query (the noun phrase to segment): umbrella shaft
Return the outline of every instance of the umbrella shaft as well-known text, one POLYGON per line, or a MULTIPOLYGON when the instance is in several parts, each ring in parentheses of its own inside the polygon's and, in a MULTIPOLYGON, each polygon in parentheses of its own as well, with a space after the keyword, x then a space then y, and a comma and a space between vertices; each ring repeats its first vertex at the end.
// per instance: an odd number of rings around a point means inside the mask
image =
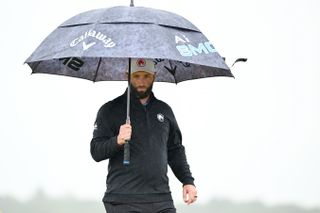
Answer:
MULTIPOLYGON (((129 90, 131 90, 130 85, 130 80, 128 80, 127 96, 127 102, 126 117, 126 124, 130 124, 130 95, 131 91, 129 90)), ((130 78, 129 76, 128 78, 130 78)))
MULTIPOLYGON (((131 58, 129 58, 128 73, 128 80, 127 97, 127 113, 126 124, 130 124, 130 102, 131 84, 131 58)), ((124 154, 123 165, 124 165, 128 166, 130 163, 130 147, 129 140, 126 140, 124 146, 124 154)))
POLYGON ((131 58, 129 58, 128 71, 128 80, 127 95, 127 112, 126 123, 129 124, 130 124, 130 103, 131 87, 131 58))

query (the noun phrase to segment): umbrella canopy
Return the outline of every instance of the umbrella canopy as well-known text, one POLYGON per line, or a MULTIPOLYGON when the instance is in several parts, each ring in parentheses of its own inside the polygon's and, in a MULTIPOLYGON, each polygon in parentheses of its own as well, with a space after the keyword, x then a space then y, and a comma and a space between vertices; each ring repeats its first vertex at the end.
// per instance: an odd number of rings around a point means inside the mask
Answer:
POLYGON ((124 74, 128 66, 128 58, 153 58, 156 65, 156 81, 177 83, 186 80, 217 76, 233 76, 228 67, 213 45, 200 31, 197 27, 181 16, 166 11, 142 7, 133 7, 120 6, 110 8, 93 10, 76 15, 62 24, 49 35, 26 61, 31 68, 33 73, 46 73, 70 76, 87 79, 93 81, 111 81, 128 80, 124 74))
MULTIPOLYGON (((232 73, 213 45, 200 31, 197 27, 181 16, 165 11, 141 7, 130 7, 120 6, 104 9, 98 9, 82 13, 73 17, 62 24, 49 35, 26 61, 31 68, 33 73, 46 73, 76 77, 95 81, 113 81, 128 80, 125 71, 129 71, 127 106, 127 123, 130 123, 130 58, 146 58, 153 59, 155 64, 156 77, 155 81, 176 83, 187 80, 217 76, 226 76, 233 77, 232 73)), ((124 164, 128 166, 130 155, 129 143, 126 142, 124 148, 124 164)))

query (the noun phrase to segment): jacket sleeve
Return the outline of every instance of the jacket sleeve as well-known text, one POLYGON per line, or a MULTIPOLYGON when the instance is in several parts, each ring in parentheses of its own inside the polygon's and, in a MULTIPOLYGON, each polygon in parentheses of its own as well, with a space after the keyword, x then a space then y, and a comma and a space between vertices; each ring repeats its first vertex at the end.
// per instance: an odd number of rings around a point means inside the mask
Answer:
POLYGON ((174 174, 183 185, 185 185, 189 184, 194 185, 194 179, 191 174, 189 165, 186 158, 185 149, 183 145, 182 144, 182 136, 179 128, 175 118, 172 111, 172 116, 170 119, 170 129, 168 145, 168 162, 174 174))
POLYGON ((92 156, 94 160, 98 162, 112 157, 113 156, 119 151, 120 151, 122 146, 118 145, 117 142, 117 136, 118 132, 113 129, 112 128, 112 118, 111 114, 106 106, 102 106, 98 112, 94 127, 93 137, 90 144, 90 151, 92 156))

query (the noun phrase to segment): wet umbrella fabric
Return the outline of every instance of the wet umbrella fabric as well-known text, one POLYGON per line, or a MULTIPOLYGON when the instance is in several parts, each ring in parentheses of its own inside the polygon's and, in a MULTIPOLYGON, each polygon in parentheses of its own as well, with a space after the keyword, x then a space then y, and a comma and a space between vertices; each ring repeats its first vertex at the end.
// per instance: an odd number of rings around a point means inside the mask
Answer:
POLYGON ((122 73, 128 68, 128 58, 149 58, 156 59, 156 68, 157 76, 156 81, 177 83, 183 81, 198 78, 217 76, 232 76, 231 72, 212 44, 194 25, 179 15, 164 11, 149 8, 120 6, 104 9, 98 9, 82 13, 66 21, 50 34, 26 61, 31 68, 33 73, 44 73, 64 75, 82 78, 94 81, 126 80, 126 76, 122 73))
MULTIPOLYGON (((69 76, 86 79, 93 81, 128 81, 125 73, 128 69, 128 58, 147 58, 154 59, 157 74, 155 81, 177 83, 188 80, 208 77, 221 76, 233 77, 231 71, 213 45, 201 32, 197 27, 181 16, 165 11, 148 8, 119 6, 105 9, 98 9, 82 13, 73 17, 62 24, 47 37, 26 61, 31 68, 33 73, 43 73, 69 76)), ((129 100, 128 102, 128 119, 129 117, 129 100)))

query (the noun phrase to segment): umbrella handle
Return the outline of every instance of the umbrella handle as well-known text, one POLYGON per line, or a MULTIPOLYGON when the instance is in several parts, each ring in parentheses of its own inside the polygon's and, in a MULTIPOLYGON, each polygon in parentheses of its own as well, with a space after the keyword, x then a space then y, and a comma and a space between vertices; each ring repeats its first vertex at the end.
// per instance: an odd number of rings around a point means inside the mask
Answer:
MULTIPOLYGON (((129 165, 130 163, 130 147, 129 140, 125 140, 124 149, 124 154, 123 165, 129 165)), ((126 124, 130 124, 130 117, 127 117, 126 124)))
POLYGON ((130 146, 129 141, 126 140, 124 146, 124 154, 123 165, 129 165, 130 163, 130 146))
MULTIPOLYGON (((131 86, 130 88, 131 80, 131 58, 129 58, 128 71, 128 80, 127 97, 127 113, 126 124, 130 124, 130 100, 131 86)), ((124 146, 124 154, 123 165, 129 165, 130 163, 130 147, 129 140, 126 140, 124 146)))

